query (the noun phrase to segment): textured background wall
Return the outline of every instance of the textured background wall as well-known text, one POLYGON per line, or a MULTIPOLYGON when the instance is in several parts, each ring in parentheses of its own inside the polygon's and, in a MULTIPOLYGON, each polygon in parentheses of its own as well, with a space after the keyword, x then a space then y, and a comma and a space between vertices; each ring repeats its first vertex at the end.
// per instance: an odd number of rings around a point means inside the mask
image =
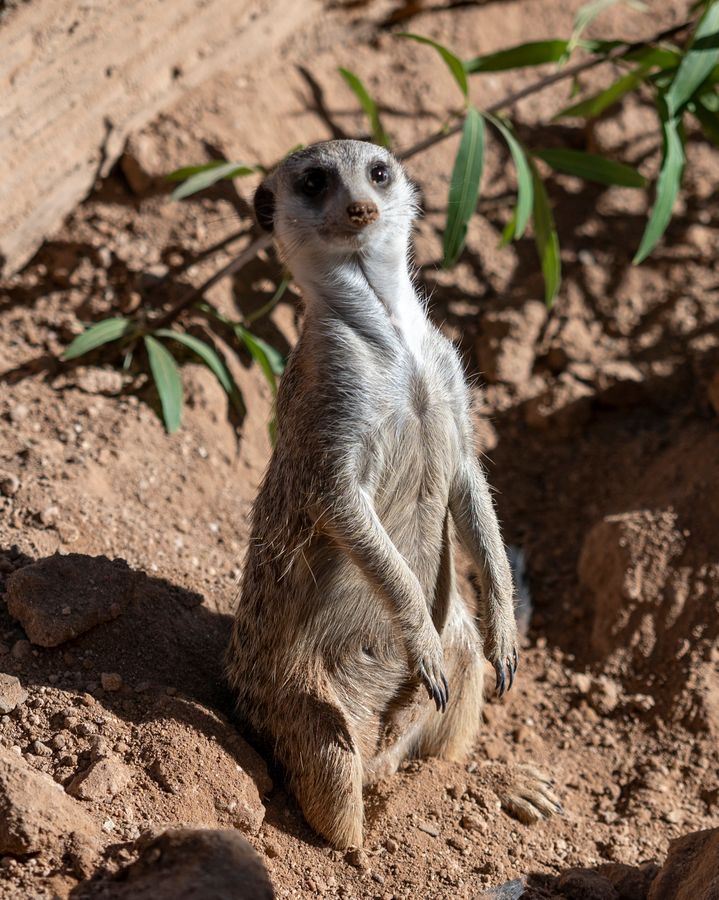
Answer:
POLYGON ((253 60, 268 53, 320 9, 319 0, 126 0, 93 0, 80 4, 67 0, 38 0, 6 10, 0 21, 0 271, 7 274, 19 268, 91 188, 97 176, 106 173, 118 157, 129 132, 143 125, 156 113, 224 66, 252 65, 253 60))

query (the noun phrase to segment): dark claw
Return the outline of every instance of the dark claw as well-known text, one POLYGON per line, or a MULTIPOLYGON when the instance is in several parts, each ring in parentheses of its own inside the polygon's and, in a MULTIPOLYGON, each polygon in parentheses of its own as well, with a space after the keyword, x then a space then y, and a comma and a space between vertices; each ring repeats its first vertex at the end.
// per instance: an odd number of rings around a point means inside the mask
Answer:
POLYGON ((519 659, 518 651, 515 649, 513 652, 513 664, 514 674, 516 674, 517 668, 518 670, 519 659))
POLYGON ((499 662, 495 664, 496 676, 497 676, 496 685, 496 689, 499 697, 501 698, 505 692, 505 678, 504 667, 502 663, 499 662))
POLYGON ((443 672, 442 674, 442 678, 444 686, 445 706, 445 710, 449 700, 449 689, 447 680, 443 672))
POLYGON ((563 816, 565 815, 565 811, 563 805, 560 803, 556 803, 555 806, 556 810, 559 815, 563 816))
POLYGON ((507 660, 508 664, 507 666, 509 674, 509 684, 507 689, 508 691, 512 688, 516 671, 512 664, 511 660, 507 660))
POLYGON ((433 684, 432 689, 434 699, 436 706, 437 711, 440 711, 442 706, 442 698, 441 693, 438 687, 433 684))

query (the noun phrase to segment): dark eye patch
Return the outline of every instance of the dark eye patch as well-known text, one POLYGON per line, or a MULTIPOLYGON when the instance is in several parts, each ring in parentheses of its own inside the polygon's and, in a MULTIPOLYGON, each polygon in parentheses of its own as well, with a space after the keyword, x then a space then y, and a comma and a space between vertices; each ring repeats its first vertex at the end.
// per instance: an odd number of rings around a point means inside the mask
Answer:
POLYGON ((328 174, 326 170, 318 167, 310 169, 303 173, 297 183, 297 190, 306 196, 312 198, 319 196, 328 186, 328 174))

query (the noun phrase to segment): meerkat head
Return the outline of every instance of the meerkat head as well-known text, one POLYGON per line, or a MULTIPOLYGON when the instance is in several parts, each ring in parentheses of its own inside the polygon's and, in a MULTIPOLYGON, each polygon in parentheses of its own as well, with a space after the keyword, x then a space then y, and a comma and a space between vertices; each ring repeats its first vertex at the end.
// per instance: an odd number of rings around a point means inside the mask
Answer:
POLYGON ((347 257, 355 254, 388 256, 406 253, 412 223, 417 211, 416 191, 398 161, 383 147, 366 142, 351 140, 335 140, 316 144, 288 156, 263 182, 256 191, 254 205, 257 221, 264 230, 272 232, 285 262, 293 269, 304 261, 347 257))

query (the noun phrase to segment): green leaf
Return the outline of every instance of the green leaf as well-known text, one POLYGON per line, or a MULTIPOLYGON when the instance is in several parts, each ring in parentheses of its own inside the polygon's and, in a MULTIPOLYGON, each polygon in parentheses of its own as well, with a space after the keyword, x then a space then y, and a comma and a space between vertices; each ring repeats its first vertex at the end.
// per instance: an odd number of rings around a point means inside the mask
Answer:
POLYGON ((719 146, 719 113, 715 110, 710 109, 700 97, 695 103, 693 112, 701 125, 704 133, 712 142, 719 146))
POLYGON ((90 327, 72 341, 62 354, 62 359, 67 360, 75 359, 100 346, 120 339, 132 330, 132 323, 126 318, 118 317, 104 320, 90 327))
POLYGON ((680 120, 670 114, 663 104, 661 109, 664 146, 662 164, 657 182, 655 204, 645 230, 638 250, 633 260, 634 264, 639 264, 649 255, 665 231, 671 219, 673 206, 680 187, 685 160, 684 143, 680 120))
POLYGON ((256 167, 243 164, 221 161, 214 161, 205 165, 180 169, 168 176, 172 180, 176 180, 177 173, 190 172, 190 174, 182 184, 172 192, 172 199, 179 200, 185 198, 210 186, 221 180, 227 180, 252 174, 258 171, 256 167))
POLYGON ((510 234, 509 240, 522 237, 526 228, 533 207, 533 185, 531 169, 524 148, 514 135, 511 124, 501 117, 485 114, 492 123, 499 131, 509 147, 516 169, 518 186, 517 205, 512 221, 513 225, 511 233, 507 230, 505 234, 510 234))
POLYGON ((628 93, 635 89, 645 78, 651 67, 646 64, 621 77, 606 89, 578 103, 564 109, 553 116, 553 121, 563 117, 571 117, 593 118, 599 115, 628 93))
POLYGON ((168 329, 159 329, 153 333, 157 337, 162 337, 175 340, 187 347, 200 357, 207 367, 211 370, 226 392, 236 410, 240 413, 244 411, 244 406, 239 389, 229 369, 213 347, 209 344, 189 334, 168 329))
POLYGON ((448 203, 448 216, 443 241, 443 264, 445 268, 451 267, 458 259, 465 242, 468 223, 476 208, 478 199, 484 159, 484 118, 475 108, 470 106, 465 119, 460 144, 452 172, 448 203))
POLYGON ((497 52, 476 57, 464 63, 465 72, 469 74, 498 71, 517 68, 535 66, 559 61, 567 50, 568 40, 545 40, 520 44, 497 52))
POLYGON ((398 37, 407 38, 432 47, 439 53, 445 62, 463 94, 465 98, 468 97, 468 84, 464 64, 458 57, 445 47, 431 39, 426 37, 410 33, 403 32, 396 35, 398 37))
MULTIPOLYGON (((580 43, 581 36, 595 18, 610 7, 616 4, 619 0, 594 0, 579 8, 575 17, 573 29, 563 61, 567 59, 580 43)), ((645 12, 648 7, 640 0, 621 0, 628 5, 645 12)))
POLYGON ((381 122, 377 105, 370 95, 359 77, 351 71, 340 67, 338 71, 349 87, 353 91, 369 120, 374 142, 382 146, 389 147, 390 143, 389 137, 381 122))
POLYGON ((180 427, 183 398, 183 389, 179 370, 171 354, 161 343, 151 336, 145 335, 144 340, 148 355, 150 367, 160 398, 164 422, 168 432, 173 433, 180 427))
POLYGON ((627 187, 642 188, 647 185, 646 179, 633 168, 598 155, 584 152, 564 149, 548 149, 534 152, 534 156, 538 157, 556 170, 588 180, 608 185, 617 185, 627 187))
POLYGON ((244 343, 253 358, 261 368, 274 394, 277 392, 276 375, 281 375, 284 368, 284 360, 281 354, 261 339, 254 335, 242 325, 236 324, 234 328, 236 334, 244 343))
POLYGON ((684 55, 665 98, 670 117, 675 116, 691 98, 695 91, 710 74, 719 60, 719 2, 713 2, 707 9, 698 24, 691 46, 684 55))
POLYGON ((534 225, 535 241, 543 273, 545 288, 545 301, 547 306, 551 307, 557 295, 561 282, 561 263, 559 242, 552 211, 544 185, 535 167, 531 165, 532 170, 534 193, 534 214, 533 219, 534 225))

